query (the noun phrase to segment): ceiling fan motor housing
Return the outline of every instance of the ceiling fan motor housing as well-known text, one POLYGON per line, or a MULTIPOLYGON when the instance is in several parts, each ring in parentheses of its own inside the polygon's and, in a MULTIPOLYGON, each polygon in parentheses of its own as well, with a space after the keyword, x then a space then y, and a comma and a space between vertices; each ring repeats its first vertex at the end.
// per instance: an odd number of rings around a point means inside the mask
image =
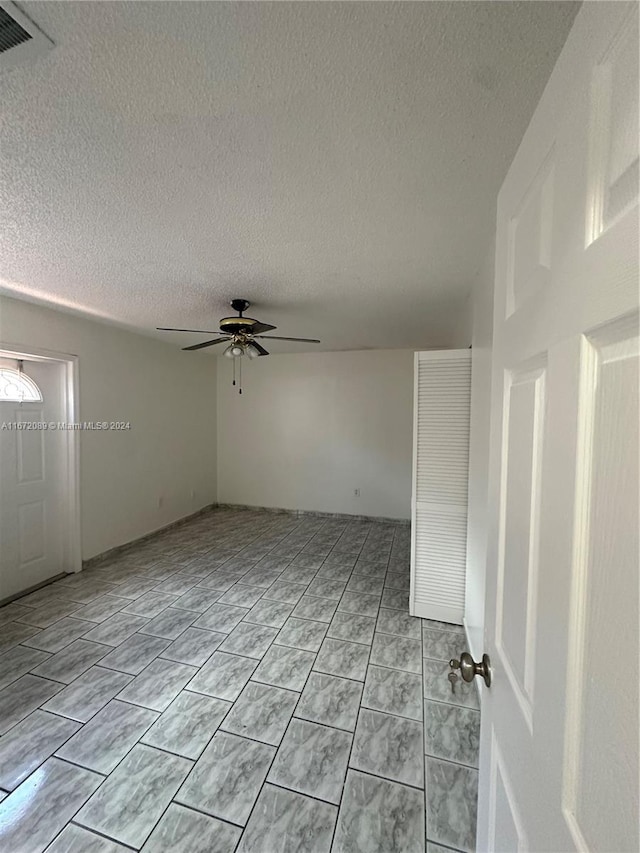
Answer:
POLYGON ((251 334, 252 328, 259 322, 253 318, 237 317, 228 317, 222 319, 220 322, 220 331, 234 335, 245 333, 246 334, 251 334))

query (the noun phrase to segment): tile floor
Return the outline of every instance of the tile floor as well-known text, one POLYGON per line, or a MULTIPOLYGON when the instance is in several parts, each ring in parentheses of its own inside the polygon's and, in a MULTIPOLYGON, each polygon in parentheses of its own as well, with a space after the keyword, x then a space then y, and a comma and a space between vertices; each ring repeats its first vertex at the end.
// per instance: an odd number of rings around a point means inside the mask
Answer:
POLYGON ((409 534, 408 526, 224 509, 203 515, 79 574, 69 576, 0 609, 0 849, 17 853, 115 853, 132 849, 152 853, 419 853, 474 849, 479 715, 476 690, 462 683, 453 695, 446 677, 448 659, 464 648, 461 629, 408 616, 409 534))

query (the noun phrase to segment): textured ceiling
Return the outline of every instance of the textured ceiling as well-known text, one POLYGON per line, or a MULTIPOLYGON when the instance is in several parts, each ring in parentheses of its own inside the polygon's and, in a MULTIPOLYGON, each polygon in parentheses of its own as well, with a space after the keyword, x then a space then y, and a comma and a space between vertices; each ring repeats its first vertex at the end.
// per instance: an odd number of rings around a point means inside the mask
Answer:
MULTIPOLYGON (((245 296, 256 303, 250 314, 278 326, 278 334, 322 338, 324 349, 447 346, 473 276, 490 240, 496 194, 570 28, 578 3, 516 2, 323 3, 213 2, 192 3, 30 2, 22 6, 56 43, 54 51, 34 64, 0 72, 0 281, 4 292, 47 301, 151 333, 156 325, 215 328, 231 296, 245 296)), ((197 336, 174 335, 175 345, 196 342, 197 336)), ((273 352, 311 348, 279 343, 273 352)))

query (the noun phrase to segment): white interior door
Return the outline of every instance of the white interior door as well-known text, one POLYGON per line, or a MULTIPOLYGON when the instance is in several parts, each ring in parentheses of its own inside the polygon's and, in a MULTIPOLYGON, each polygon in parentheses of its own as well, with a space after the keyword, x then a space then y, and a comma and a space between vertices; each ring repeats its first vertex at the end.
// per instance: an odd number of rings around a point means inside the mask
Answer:
POLYGON ((639 851, 638 798, 638 7, 635 3, 584 3, 501 191, 498 202, 493 366, 490 513, 485 631, 495 681, 484 693, 481 738, 478 850, 488 851, 639 851))
POLYGON ((64 368, 60 363, 23 361, 24 371, 38 386, 43 398, 41 402, 0 402, 0 536, 0 602, 63 572, 63 552, 65 532, 66 466, 66 436, 62 431, 27 428, 30 423, 64 422, 64 368), (15 428, 11 424, 18 424, 25 428, 15 428))

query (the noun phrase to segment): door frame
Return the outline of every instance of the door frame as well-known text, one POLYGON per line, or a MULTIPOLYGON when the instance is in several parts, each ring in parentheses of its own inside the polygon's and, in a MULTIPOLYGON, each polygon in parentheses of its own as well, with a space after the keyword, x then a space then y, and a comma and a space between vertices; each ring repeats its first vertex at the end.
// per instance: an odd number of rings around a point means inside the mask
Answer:
MULTIPOLYGON (((82 570, 80 493, 80 442, 78 429, 66 429, 65 434, 66 457, 64 466, 65 482, 63 486, 64 503, 63 524, 63 561, 66 573, 76 573, 82 570)), ((0 357, 5 356, 11 358, 53 363, 62 365, 64 373, 64 417, 66 423, 75 424, 79 420, 78 367, 79 360, 77 355, 0 341, 0 357)))

